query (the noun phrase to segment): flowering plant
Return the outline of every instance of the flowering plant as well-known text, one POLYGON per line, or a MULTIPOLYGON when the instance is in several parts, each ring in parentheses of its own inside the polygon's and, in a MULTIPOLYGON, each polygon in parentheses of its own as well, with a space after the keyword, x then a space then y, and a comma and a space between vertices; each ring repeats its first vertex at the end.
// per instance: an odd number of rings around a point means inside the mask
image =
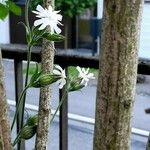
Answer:
MULTIPOLYGON (((59 11, 55 11, 50 5, 48 8, 44 8, 40 5, 37 5, 36 10, 31 11, 35 14, 36 14, 37 20, 35 20, 34 25, 30 27, 28 15, 29 1, 26 2, 25 11, 25 23, 21 23, 25 28, 26 32, 26 36, 28 51, 27 64, 27 68, 25 78, 25 85, 18 102, 16 107, 16 111, 13 119, 11 127, 11 131, 13 130, 16 119, 20 109, 22 110, 21 115, 22 116, 21 121, 21 128, 12 144, 13 148, 17 144, 23 139, 23 140, 27 140, 31 138, 37 133, 38 119, 39 119, 37 114, 31 117, 24 123, 24 114, 26 98, 26 93, 29 88, 38 88, 45 87, 56 82, 58 85, 59 89, 61 89, 65 86, 66 91, 65 91, 59 104, 54 114, 50 119, 51 124, 53 120, 56 115, 56 114, 61 106, 65 100, 65 96, 67 92, 71 92, 79 90, 86 86, 87 86, 88 82, 90 79, 94 79, 94 75, 91 73, 89 73, 89 69, 80 68, 79 66, 76 68, 78 72, 78 76, 73 79, 68 77, 66 73, 65 69, 58 65, 55 65, 52 72, 50 73, 45 73, 41 71, 40 70, 38 64, 36 64, 36 68, 33 75, 31 77, 29 81, 28 77, 29 79, 29 71, 31 56, 32 47, 37 44, 40 40, 45 39, 48 41, 50 41, 54 42, 64 40, 64 36, 60 34, 61 32, 61 28, 60 30, 59 25, 61 25, 62 16, 59 11), (46 29, 50 27, 50 31, 46 29)), ((11 2, 9 1, 4 0, 1 3, 4 7, 11 2)), ((19 146, 19 150, 22 148, 20 147, 19 146)))

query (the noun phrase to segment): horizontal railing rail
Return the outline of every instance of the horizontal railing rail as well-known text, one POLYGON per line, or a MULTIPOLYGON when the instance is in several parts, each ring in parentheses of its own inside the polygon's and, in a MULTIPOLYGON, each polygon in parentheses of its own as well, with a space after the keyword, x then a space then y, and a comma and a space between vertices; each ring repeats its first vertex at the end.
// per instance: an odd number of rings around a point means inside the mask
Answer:
MULTIPOLYGON (((85 53, 84 50, 70 49, 58 49, 57 51, 56 49, 54 63, 58 64, 67 69, 70 66, 75 66, 88 67, 98 69, 99 67, 99 57, 97 56, 92 56, 92 53, 88 52, 89 53, 85 53)), ((0 46, 2 53, 3 58, 11 59, 15 60, 14 61, 15 83, 16 103, 18 102, 18 98, 23 88, 23 72, 22 67, 23 69, 23 65, 22 61, 27 59, 27 47, 26 45, 16 44, 0 44, 0 46)), ((60 150, 67 150, 68 148, 68 106, 67 95, 66 100, 66 101, 62 106, 60 110, 59 120, 59 127, 60 133, 59 140, 60 150)), ((150 61, 149 59, 139 58, 138 69, 138 73, 141 74, 150 75, 150 61)), ((40 50, 41 52, 41 47, 33 47, 31 60, 36 62, 40 62, 41 61, 40 50)), ((19 132, 20 128, 20 124, 19 124, 21 115, 20 117, 18 114, 17 121, 17 132, 19 132)), ((60 97, 61 99, 62 92, 64 91, 60 91, 60 97)), ((25 149, 23 145, 22 150, 24 150, 25 149)))
MULTIPOLYGON (((97 69, 99 68, 99 57, 97 56, 92 56, 92 53, 84 53, 80 52, 80 50, 77 51, 76 49, 57 49, 55 53, 55 63, 60 64, 61 64, 64 66, 78 66, 78 65, 82 67, 89 67, 97 69)), ((13 59, 20 60, 26 60, 27 58, 27 47, 26 45, 18 44, 0 44, 0 47, 2 51, 3 58, 13 59)), ((150 75, 150 59, 140 58, 139 59, 138 68, 138 72, 139 74, 150 75)), ((33 61, 40 62, 41 60, 40 54, 41 48, 42 47, 33 47, 31 60, 33 61)))

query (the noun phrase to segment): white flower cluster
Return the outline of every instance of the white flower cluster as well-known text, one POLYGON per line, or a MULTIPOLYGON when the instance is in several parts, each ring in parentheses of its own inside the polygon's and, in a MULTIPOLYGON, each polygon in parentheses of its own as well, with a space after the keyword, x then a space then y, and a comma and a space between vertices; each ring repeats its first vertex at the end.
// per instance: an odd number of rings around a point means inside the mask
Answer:
POLYGON ((60 78, 57 82, 59 85, 59 87, 61 90, 66 83, 66 75, 65 70, 62 69, 59 65, 55 65, 55 69, 53 70, 53 74, 57 76, 60 76, 60 78))
POLYGON ((55 33, 59 34, 61 33, 61 29, 57 26, 59 25, 63 25, 59 22, 62 21, 62 15, 58 14, 60 11, 54 11, 52 7, 50 5, 47 10, 45 7, 45 10, 42 6, 38 5, 36 9, 36 11, 31 11, 34 13, 35 13, 37 18, 40 18, 34 22, 34 26, 40 26, 39 29, 39 30, 43 30, 44 29, 48 26, 50 26, 51 33, 57 32, 55 33))
POLYGON ((4 5, 6 5, 6 2, 9 0, 0 0, 0 3, 4 5))
POLYGON ((87 71, 85 68, 81 68, 78 66, 75 68, 77 69, 79 73, 78 77, 82 79, 81 84, 84 84, 82 85, 87 86, 88 83, 90 79, 95 79, 94 74, 93 73, 89 73, 89 68, 87 68, 87 71))
MULTIPOLYGON (((81 83, 79 84, 86 86, 87 86, 88 83, 90 79, 95 79, 94 75, 93 73, 89 73, 89 67, 88 69, 82 68, 81 69, 78 65, 76 68, 77 69, 79 73, 78 78, 82 79, 81 80, 81 83)), ((66 83, 66 75, 65 70, 62 69, 59 65, 55 65, 55 69, 53 70, 53 74, 57 76, 60 76, 60 78, 57 82, 59 85, 59 87, 61 90, 66 83)))

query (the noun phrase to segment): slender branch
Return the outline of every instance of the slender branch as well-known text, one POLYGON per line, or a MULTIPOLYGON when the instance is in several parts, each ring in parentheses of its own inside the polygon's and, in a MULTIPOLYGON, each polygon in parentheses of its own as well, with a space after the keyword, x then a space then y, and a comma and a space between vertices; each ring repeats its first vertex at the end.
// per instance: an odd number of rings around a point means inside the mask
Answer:
POLYGON ((17 115, 19 111, 20 105, 22 101, 22 99, 25 93, 28 88, 28 86, 26 86, 23 91, 22 91, 20 96, 19 99, 18 103, 16 107, 15 117, 14 115, 13 121, 11 127, 11 132, 14 126, 15 121, 17 117, 17 115))
MULTIPOLYGON (((27 58, 27 66, 26 71, 25 84, 24 86, 27 87, 29 86, 27 86, 28 84, 29 70, 31 58, 31 48, 32 50, 31 46, 29 46, 27 58)), ((22 115, 21 120, 21 129, 23 127, 24 121, 24 111, 25 107, 26 95, 26 90, 23 96, 23 100, 22 111, 21 117, 22 115)))
POLYGON ((66 96, 68 91, 66 90, 63 94, 62 98, 56 110, 55 111, 55 112, 50 120, 50 125, 52 123, 58 111, 62 105, 65 100, 66 100, 66 96))
POLYGON ((25 21, 29 31, 30 33, 30 29, 29 18, 29 9, 28 11, 29 4, 29 0, 26 0, 25 9, 25 21))
POLYGON ((20 141, 20 137, 21 129, 14 141, 12 145, 13 147, 20 141))

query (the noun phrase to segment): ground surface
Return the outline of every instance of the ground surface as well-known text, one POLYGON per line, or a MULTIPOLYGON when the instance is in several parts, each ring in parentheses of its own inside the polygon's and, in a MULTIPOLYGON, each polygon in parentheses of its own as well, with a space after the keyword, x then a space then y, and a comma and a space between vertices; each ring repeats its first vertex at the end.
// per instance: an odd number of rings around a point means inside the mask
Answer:
MULTIPOLYGON (((96 82, 92 82, 89 86, 83 89, 82 92, 76 92, 69 94, 69 112, 72 113, 77 114, 88 117, 94 118, 95 110, 96 84, 96 82)), ((137 84, 137 89, 134 109, 133 116, 133 124, 132 126, 137 128, 146 130, 150 131, 150 115, 146 115, 144 111, 146 108, 150 107, 150 77, 147 76, 146 79, 145 83, 137 84)), ((69 150, 77 150, 80 146, 80 150, 92 150, 93 136, 93 125, 88 124, 75 121, 69 120, 69 150)), ((4 63, 6 77, 5 78, 8 99, 13 100, 15 99, 14 90, 14 81, 13 62, 11 61, 5 60, 4 63)), ((58 125, 58 118, 56 118, 50 129, 51 130, 50 135, 49 145, 49 149, 58 150, 59 148, 59 144, 58 140, 59 136, 58 125)), ((146 145, 147 137, 143 137, 136 135, 132 135, 132 150, 144 150, 146 145)), ((27 103, 29 104, 38 105, 38 100, 39 98, 38 93, 39 89, 30 89, 27 95, 27 103)), ((53 90, 52 105, 53 109, 55 109, 58 103, 58 90, 57 85, 53 85, 53 90)), ((33 145, 34 140, 27 142, 27 150, 31 150, 33 145)), ((11 118, 13 116, 14 112, 14 108, 10 107, 11 114, 11 118)), ((28 111, 29 114, 35 113, 37 113, 32 111, 28 111)))

